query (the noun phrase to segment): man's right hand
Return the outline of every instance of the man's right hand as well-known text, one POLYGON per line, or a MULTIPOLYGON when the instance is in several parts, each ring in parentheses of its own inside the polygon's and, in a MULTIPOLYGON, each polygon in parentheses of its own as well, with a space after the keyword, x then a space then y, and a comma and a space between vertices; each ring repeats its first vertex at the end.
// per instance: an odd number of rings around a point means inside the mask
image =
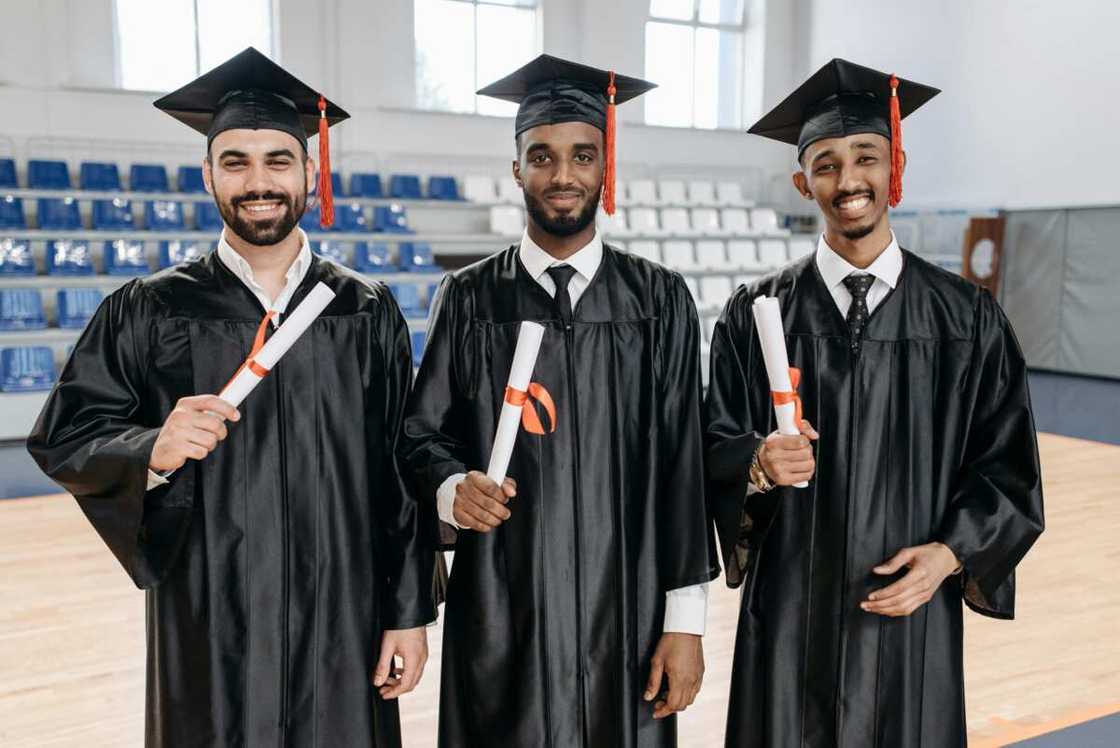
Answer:
POLYGON ((480 471, 472 471, 456 485, 453 512, 454 519, 462 527, 485 533, 497 527, 512 515, 506 505, 516 494, 516 484, 514 480, 507 477, 500 486, 480 471))
POLYGON ((782 435, 776 430, 767 437, 758 455, 759 462, 767 477, 777 485, 788 486, 811 479, 816 468, 811 443, 820 436, 807 420, 801 420, 801 434, 793 436, 782 435))
POLYGON ((238 421, 240 417, 238 410, 213 394, 181 398, 162 426, 154 444, 149 465, 153 471, 162 472, 175 470, 183 466, 188 459, 202 460, 228 435, 225 420, 238 421))

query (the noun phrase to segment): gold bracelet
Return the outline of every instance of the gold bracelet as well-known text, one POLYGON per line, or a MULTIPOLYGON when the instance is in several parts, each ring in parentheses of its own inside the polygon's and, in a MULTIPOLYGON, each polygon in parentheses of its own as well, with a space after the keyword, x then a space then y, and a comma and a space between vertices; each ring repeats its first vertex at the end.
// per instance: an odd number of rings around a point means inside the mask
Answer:
POLYGON ((766 473, 760 462, 760 454, 766 442, 761 442, 754 454, 749 470, 749 476, 750 480, 760 492, 764 493, 773 489, 775 485, 766 473))

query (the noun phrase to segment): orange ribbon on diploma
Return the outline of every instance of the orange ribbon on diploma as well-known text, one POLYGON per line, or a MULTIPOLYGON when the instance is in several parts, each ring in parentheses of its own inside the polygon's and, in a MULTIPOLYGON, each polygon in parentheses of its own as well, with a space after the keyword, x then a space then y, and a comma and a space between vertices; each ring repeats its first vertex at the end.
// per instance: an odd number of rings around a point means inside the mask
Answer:
POLYGON ((792 390, 783 392, 775 391, 771 392, 773 405, 778 406, 793 403, 795 406, 795 416, 796 422, 799 426, 803 421, 802 402, 797 390, 799 386, 801 373, 799 369, 795 367, 789 367, 788 370, 792 390))
POLYGON ((506 403, 521 408, 521 422, 524 429, 530 433, 540 435, 555 432, 557 419, 555 404, 550 394, 544 386, 535 382, 531 382, 526 390, 518 390, 511 386, 507 386, 504 399, 506 403), (550 428, 546 431, 534 406, 533 401, 539 402, 544 408, 549 418, 550 428))

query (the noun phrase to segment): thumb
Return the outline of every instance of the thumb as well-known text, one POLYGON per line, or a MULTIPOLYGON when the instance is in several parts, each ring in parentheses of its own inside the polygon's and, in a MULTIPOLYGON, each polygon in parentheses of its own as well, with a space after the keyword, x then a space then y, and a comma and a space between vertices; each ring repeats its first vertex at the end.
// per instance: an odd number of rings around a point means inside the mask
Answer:
POLYGON ((373 685, 379 687, 387 682, 389 677, 393 658, 395 652, 395 648, 390 641, 383 639, 379 659, 375 668, 373 685))
POLYGON ((812 426, 809 421, 803 419, 800 424, 801 426, 800 430, 802 434, 808 436, 811 440, 815 440, 819 438, 819 434, 812 426))
POLYGON ((663 671, 663 663, 659 656, 655 655, 651 662, 651 669, 646 689, 643 695, 645 701, 652 701, 657 695, 660 689, 663 671))
POLYGON ((905 548, 900 551, 885 563, 872 569, 876 574, 885 575, 889 575, 895 573, 904 566, 912 561, 915 556, 915 551, 911 548, 905 548))

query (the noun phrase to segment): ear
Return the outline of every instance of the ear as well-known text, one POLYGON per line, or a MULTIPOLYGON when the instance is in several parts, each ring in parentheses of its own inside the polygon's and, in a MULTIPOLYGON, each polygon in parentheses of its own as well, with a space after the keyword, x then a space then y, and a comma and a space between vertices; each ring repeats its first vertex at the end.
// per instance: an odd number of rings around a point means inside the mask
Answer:
POLYGON ((523 180, 521 176, 520 162, 519 158, 512 161, 512 174, 516 184, 523 189, 524 187, 523 180))
POLYGON ((202 162, 202 171, 203 181, 206 192, 212 196, 214 196, 212 170, 212 164, 208 155, 202 162))
POLYGON ((794 171, 791 176, 792 182, 795 188, 805 199, 810 200, 814 199, 808 185, 808 181, 804 171, 794 171))
POLYGON ((316 189, 316 162, 308 155, 305 162, 305 170, 306 190, 309 195, 316 189))
POLYGON ((904 150, 901 152, 900 171, 903 176, 906 168, 907 158, 906 153, 904 150))

